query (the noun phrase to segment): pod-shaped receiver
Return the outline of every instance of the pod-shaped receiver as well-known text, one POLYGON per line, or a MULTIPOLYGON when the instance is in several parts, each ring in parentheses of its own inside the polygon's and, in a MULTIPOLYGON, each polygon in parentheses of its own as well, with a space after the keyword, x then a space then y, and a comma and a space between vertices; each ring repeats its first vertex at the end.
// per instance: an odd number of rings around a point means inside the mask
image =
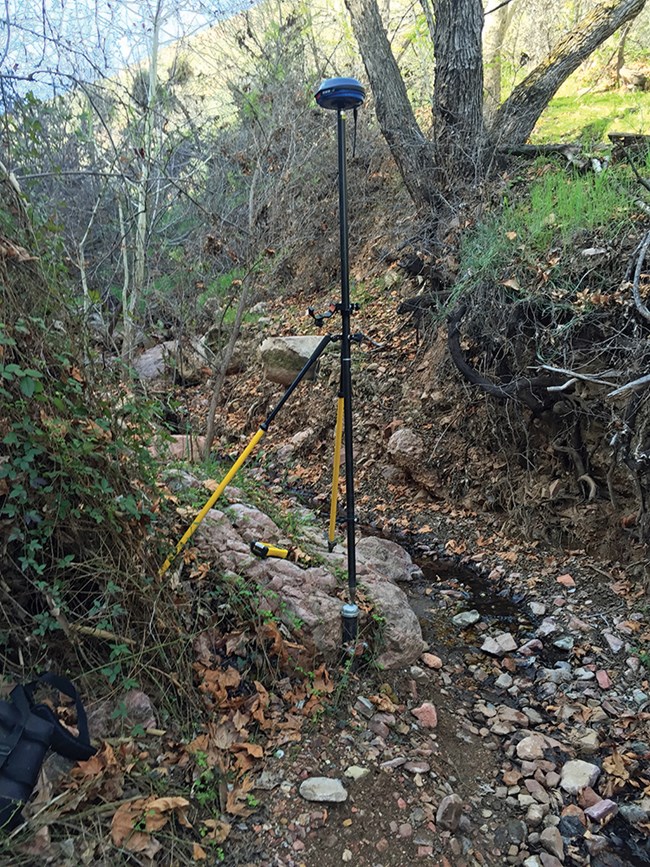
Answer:
POLYGON ((356 108, 363 104, 365 97, 365 90, 357 79, 344 77, 324 79, 315 95, 316 101, 320 107, 325 109, 344 110, 356 108))

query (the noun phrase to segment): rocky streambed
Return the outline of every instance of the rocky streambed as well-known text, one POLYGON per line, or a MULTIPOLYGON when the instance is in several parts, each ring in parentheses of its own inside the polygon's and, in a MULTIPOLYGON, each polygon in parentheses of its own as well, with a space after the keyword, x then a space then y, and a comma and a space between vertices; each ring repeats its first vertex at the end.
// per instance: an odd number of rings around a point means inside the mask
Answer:
MULTIPOLYGON (((417 565, 395 542, 374 539, 359 543, 362 599, 382 623, 383 641, 359 669, 342 671, 340 688, 324 716, 288 752, 269 757, 257 779, 258 813, 235 826, 231 839, 234 863, 318 867, 344 863, 382 867, 400 867, 416 860, 446 867, 508 864, 541 867, 568 865, 616 866, 650 864, 650 701, 647 664, 649 629, 645 599, 614 580, 595 586, 587 563, 569 555, 562 564, 532 558, 516 572, 503 557, 440 558, 434 548, 419 552, 417 565)), ((340 604, 346 590, 340 574, 345 555, 340 549, 328 556, 321 531, 305 522, 294 540, 305 562, 256 561, 250 555, 250 540, 262 536, 279 545, 286 542, 278 525, 231 491, 227 507, 212 514, 198 535, 198 549, 222 568, 252 577, 277 602, 277 617, 298 616, 316 651, 334 660, 340 649, 340 604)))
POLYGON ((267 820, 256 826, 269 865, 355 864, 394 867, 419 862, 449 867, 508 864, 538 867, 569 865, 616 867, 650 864, 650 820, 648 699, 634 636, 645 627, 642 613, 621 608, 619 613, 596 611, 588 596, 563 576, 550 600, 518 596, 502 571, 489 578, 469 566, 424 560, 425 577, 415 580, 406 591, 419 616, 429 649, 404 670, 359 677, 349 703, 302 745, 290 765, 277 763, 277 788, 268 793, 267 820), (327 795, 335 780, 336 798, 327 795))

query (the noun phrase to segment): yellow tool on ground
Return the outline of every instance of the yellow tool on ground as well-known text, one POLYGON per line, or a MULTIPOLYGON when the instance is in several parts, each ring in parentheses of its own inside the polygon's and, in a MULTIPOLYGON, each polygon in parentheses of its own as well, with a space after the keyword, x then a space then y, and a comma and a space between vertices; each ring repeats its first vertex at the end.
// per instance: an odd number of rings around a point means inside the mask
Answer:
POLYGON ((290 559, 293 548, 282 548, 267 542, 259 541, 253 541, 250 545, 251 552, 256 556, 262 559, 271 558, 286 559, 290 559))

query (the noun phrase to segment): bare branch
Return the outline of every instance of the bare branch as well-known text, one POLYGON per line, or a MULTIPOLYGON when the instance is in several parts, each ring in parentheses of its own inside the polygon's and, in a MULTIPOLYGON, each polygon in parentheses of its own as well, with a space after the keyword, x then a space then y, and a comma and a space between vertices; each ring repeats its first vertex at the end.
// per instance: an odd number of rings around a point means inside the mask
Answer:
MULTIPOLYGON (((539 364, 541 368, 550 372, 562 374, 570 377, 575 380, 582 380, 611 387, 616 384, 600 377, 604 376, 620 375, 620 372, 613 370, 608 370, 597 376, 589 374, 584 374, 571 370, 544 364, 539 364)), ((566 388, 569 383, 565 383, 561 388, 566 388)), ((560 390, 560 387, 557 387, 553 390, 560 390)))
POLYGON ((514 0, 505 0, 494 7, 484 12, 485 16, 489 15, 497 11, 505 6, 509 5, 514 0))
POLYGON ((635 305, 640 314, 646 319, 650 321, 650 311, 641 298, 639 286, 643 266, 650 243, 650 232, 647 232, 642 241, 639 248, 639 252, 636 264, 632 288, 635 305))
POLYGON ((649 383, 650 383, 650 374, 647 374, 620 387, 608 393, 605 397, 611 398, 616 397, 629 391, 633 390, 649 383))

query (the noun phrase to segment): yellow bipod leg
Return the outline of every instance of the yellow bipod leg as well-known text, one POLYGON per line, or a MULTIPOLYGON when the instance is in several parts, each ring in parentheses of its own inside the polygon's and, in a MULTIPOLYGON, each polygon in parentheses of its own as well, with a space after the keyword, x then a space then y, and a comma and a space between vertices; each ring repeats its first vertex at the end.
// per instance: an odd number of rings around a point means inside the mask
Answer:
POLYGON ((339 396, 337 404, 337 415, 335 433, 335 440, 332 481, 328 538, 328 547, 331 552, 335 545, 337 504, 338 498, 338 489, 343 428, 344 408, 344 400, 342 396, 339 396))
POLYGON ((174 551, 165 561, 158 572, 158 577, 162 578, 169 568, 176 557, 185 546, 205 517, 207 513, 213 506, 256 446, 265 434, 265 429, 260 427, 244 450, 228 472, 222 481, 209 498, 185 533, 178 542, 174 551))

